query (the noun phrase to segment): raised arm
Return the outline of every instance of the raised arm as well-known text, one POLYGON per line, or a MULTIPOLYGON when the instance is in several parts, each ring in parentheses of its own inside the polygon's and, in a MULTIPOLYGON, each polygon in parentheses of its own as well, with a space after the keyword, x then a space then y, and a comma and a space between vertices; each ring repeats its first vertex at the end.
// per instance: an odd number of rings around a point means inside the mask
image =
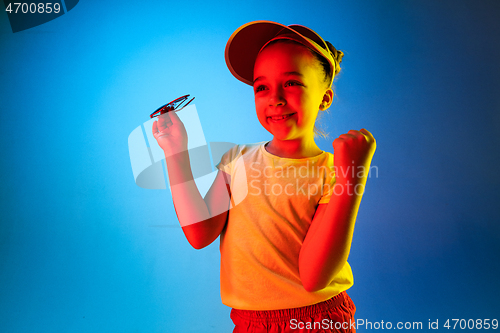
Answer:
POLYGON ((187 145, 187 133, 179 117, 173 111, 160 116, 157 122, 153 122, 153 133, 160 147, 164 150, 175 211, 184 233, 189 243, 196 249, 200 249, 208 245, 218 237, 223 229, 227 220, 230 198, 229 186, 230 182, 230 176, 219 170, 215 180, 204 199, 197 188, 191 169, 187 145))
POLYGON ((313 292, 323 289, 329 285, 335 276, 340 271, 347 261, 351 246, 355 222, 368 175, 372 157, 376 148, 375 140, 369 131, 363 129, 359 131, 350 131, 336 139, 333 144, 335 150, 334 165, 336 172, 336 181, 333 193, 328 204, 319 204, 302 246, 299 257, 299 271, 304 288, 308 291, 313 292), (354 175, 351 168, 355 168, 354 175))

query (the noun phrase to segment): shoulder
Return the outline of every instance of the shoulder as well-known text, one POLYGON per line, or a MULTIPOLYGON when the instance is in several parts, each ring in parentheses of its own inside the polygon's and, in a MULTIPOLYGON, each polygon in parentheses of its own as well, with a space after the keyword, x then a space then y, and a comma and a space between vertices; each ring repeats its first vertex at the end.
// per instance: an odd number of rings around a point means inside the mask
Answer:
POLYGON ((268 141, 261 141, 263 142, 252 143, 240 144, 236 144, 229 149, 226 153, 227 154, 233 157, 239 156, 242 155, 246 155, 259 152, 262 145, 268 141))
POLYGON ((240 149, 240 151, 242 154, 246 154, 255 152, 259 152, 261 148, 260 147, 268 141, 261 141, 263 142, 251 143, 250 143, 239 145, 240 149))
POLYGON ((326 183, 331 183, 335 178, 334 156, 335 155, 331 153, 326 151, 322 155, 318 160, 316 165, 320 170, 319 175, 323 174, 323 178, 326 183))
POLYGON ((231 143, 226 146, 224 152, 219 152, 221 157, 216 156, 212 148, 212 155, 215 160, 219 160, 220 158, 222 164, 227 164, 234 163, 242 157, 245 157, 245 159, 251 159, 256 156, 260 153, 260 148, 266 141, 261 142, 244 144, 235 144, 231 143))
POLYGON ((333 167, 334 163, 334 154, 327 151, 324 151, 324 152, 320 157, 318 160, 318 165, 322 165, 329 166, 333 167))

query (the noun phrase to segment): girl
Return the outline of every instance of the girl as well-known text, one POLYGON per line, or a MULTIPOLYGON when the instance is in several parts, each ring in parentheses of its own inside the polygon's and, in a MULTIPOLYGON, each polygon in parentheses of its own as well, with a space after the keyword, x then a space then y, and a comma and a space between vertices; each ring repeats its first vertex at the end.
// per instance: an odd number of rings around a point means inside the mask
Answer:
POLYGON ((352 130, 333 141, 335 155, 321 150, 315 143, 315 122, 319 112, 325 111, 332 104, 333 92, 331 87, 343 55, 311 29, 297 25, 286 26, 270 21, 256 21, 243 25, 234 32, 226 46, 226 63, 235 77, 254 88, 256 111, 259 122, 274 138, 270 141, 235 146, 226 152, 217 166, 219 171, 207 195, 202 198, 194 182, 189 161, 186 130, 175 112, 165 113, 153 125, 153 134, 165 153, 174 206, 186 238, 194 248, 200 249, 210 244, 220 235, 221 266, 221 301, 232 308, 231 317, 235 325, 234 332, 354 332, 354 305, 345 291, 353 284, 352 272, 347 262, 356 217, 376 145, 373 136, 366 129, 352 130))

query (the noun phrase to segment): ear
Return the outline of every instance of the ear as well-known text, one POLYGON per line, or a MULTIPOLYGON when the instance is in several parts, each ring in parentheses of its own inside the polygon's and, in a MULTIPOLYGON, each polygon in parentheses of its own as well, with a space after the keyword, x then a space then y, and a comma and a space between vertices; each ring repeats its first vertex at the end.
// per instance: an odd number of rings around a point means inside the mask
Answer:
POLYGON ((325 92, 323 96, 323 98, 319 108, 319 110, 324 111, 328 109, 332 103, 333 101, 334 92, 333 92, 332 88, 328 88, 325 92))

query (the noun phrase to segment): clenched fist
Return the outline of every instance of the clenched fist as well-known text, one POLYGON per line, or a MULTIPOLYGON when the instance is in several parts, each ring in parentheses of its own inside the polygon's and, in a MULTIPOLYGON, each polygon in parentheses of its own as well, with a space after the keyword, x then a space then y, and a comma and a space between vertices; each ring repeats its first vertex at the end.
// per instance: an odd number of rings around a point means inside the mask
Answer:
POLYGON ((336 171, 337 183, 344 183, 348 182, 356 184, 356 183, 364 185, 366 182, 372 158, 376 149, 376 142, 372 134, 364 128, 359 131, 351 130, 347 134, 343 134, 333 141, 334 155, 334 166, 336 171))
POLYGON ((182 122, 175 112, 168 112, 159 116, 157 121, 153 122, 152 130, 153 134, 159 145, 164 151, 166 156, 171 156, 183 151, 187 151, 188 143, 188 139, 187 132, 182 122))

